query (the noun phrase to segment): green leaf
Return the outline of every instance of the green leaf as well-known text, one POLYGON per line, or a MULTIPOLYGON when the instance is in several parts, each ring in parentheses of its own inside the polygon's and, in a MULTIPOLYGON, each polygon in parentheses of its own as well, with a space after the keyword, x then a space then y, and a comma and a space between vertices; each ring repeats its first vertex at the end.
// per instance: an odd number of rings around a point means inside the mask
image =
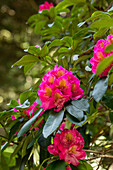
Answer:
POLYGON ((90 25, 91 28, 99 28, 97 29, 104 28, 108 28, 113 27, 113 19, 109 18, 105 19, 107 18, 103 19, 97 20, 90 25))
POLYGON ((10 161, 11 161, 14 156, 15 158, 15 156, 20 150, 23 145, 25 138, 23 138, 19 143, 16 148, 15 148, 13 153, 11 154, 10 161))
POLYGON ((64 43, 60 41, 62 40, 59 39, 55 39, 54 42, 53 40, 49 46, 49 48, 53 47, 60 46, 64 43))
POLYGON ((79 100, 74 100, 71 102, 74 106, 80 110, 85 111, 89 113, 89 111, 90 107, 87 99, 83 99, 79 100))
POLYGON ((104 95, 102 99, 106 105, 112 109, 113 109, 113 94, 109 94, 109 93, 105 95, 104 95))
POLYGON ((78 108, 73 105, 70 105, 66 107, 66 109, 68 112, 69 113, 80 121, 81 119, 82 121, 83 115, 84 117, 83 111, 78 109, 78 108))
POLYGON ((60 41, 63 42, 65 46, 70 47, 71 47, 73 42, 72 37, 66 36, 60 41))
POLYGON ((45 44, 43 48, 41 50, 41 55, 40 53, 41 57, 45 57, 47 54, 48 56, 49 50, 46 44, 45 44))
POLYGON ((16 100, 12 99, 9 104, 7 104, 9 107, 14 108, 17 106, 19 106, 19 104, 16 100))
POLYGON ((79 120, 75 118, 75 117, 68 113, 66 113, 66 118, 72 123, 81 127, 82 127, 82 124, 86 121, 87 117, 85 114, 84 117, 82 121, 77 121, 79 120))
MULTIPOLYGON (((79 30, 79 31, 74 34, 73 39, 78 39, 76 40, 81 39, 88 33, 89 30, 89 27, 87 28, 83 28, 79 30)), ((90 30, 91 30, 91 29, 90 28, 90 30)))
POLYGON ((63 9, 64 9, 69 6, 75 5, 79 3, 85 2, 85 0, 63 0, 63 1, 59 3, 56 7, 56 10, 63 9))
POLYGON ((97 67, 96 74, 99 75, 112 63, 113 63, 113 55, 108 56, 110 57, 105 58, 99 63, 97 67))
POLYGON ((20 125, 21 125, 21 121, 18 121, 18 122, 14 124, 14 125, 10 130, 9 137, 9 141, 13 136, 16 132, 17 132, 20 125))
POLYGON ((34 30, 35 34, 39 34, 42 28, 46 25, 47 21, 46 20, 44 21, 40 21, 36 23, 35 28, 34 30))
POLYGON ((69 51, 69 49, 65 47, 61 47, 58 51, 60 53, 64 53, 69 51))
POLYGON ((57 170, 66 170, 66 162, 65 164, 64 160, 59 160, 55 161, 51 163, 47 166, 46 170, 54 170, 52 169, 57 170))
POLYGON ((28 53, 35 55, 38 55, 39 56, 41 51, 38 47, 32 46, 30 46, 28 50, 28 53))
POLYGON ((102 37, 108 30, 108 28, 103 28, 99 29, 96 33, 95 31, 95 35, 94 33, 93 36, 94 39, 98 37, 102 37))
POLYGON ((24 66, 24 74, 28 73, 37 62, 33 63, 31 63, 24 66))
POLYGON ((91 165, 84 161, 80 161, 79 165, 76 167, 71 164, 71 166, 72 170, 93 170, 92 166, 91 165))
POLYGON ((22 158, 25 156, 28 148, 27 147, 30 142, 32 138, 32 134, 29 134, 26 138, 23 144, 22 151, 22 158))
POLYGON ((16 65, 23 66, 27 65, 31 63, 35 63, 40 60, 39 59, 37 56, 30 55, 26 55, 24 56, 18 61, 13 65, 15 66, 16 65))
POLYGON ((7 138, 8 136, 5 130, 3 129, 5 128, 0 128, 0 137, 7 138))
POLYGON ((51 143, 51 136, 49 136, 46 138, 43 137, 43 135, 42 133, 38 140, 38 144, 39 142, 40 147, 47 148, 47 145, 48 147, 51 143))
POLYGON ((46 138, 56 130, 60 124, 63 118, 64 114, 64 110, 58 111, 60 112, 55 112, 51 110, 50 111, 49 116, 44 126, 43 130, 43 134, 45 138, 46 138))
POLYGON ((35 103, 34 102, 37 98, 37 92, 33 92, 29 90, 30 91, 26 91, 20 94, 20 103, 23 104, 27 99, 30 103, 31 104, 35 103))
POLYGON ((5 111, 0 113, 0 121, 4 121, 3 120, 8 118, 12 116, 11 115, 15 114, 16 113, 12 110, 8 110, 10 111, 5 111))
POLYGON ((29 131, 29 129, 34 122, 38 116, 42 111, 44 109, 40 109, 36 115, 35 115, 23 125, 17 136, 18 136, 18 138, 22 136, 28 129, 29 131))
POLYGON ((101 78, 96 84, 93 91, 92 95, 97 103, 101 98, 102 98, 106 91, 108 86, 108 77, 106 78, 101 78))
POLYGON ((30 101, 29 103, 28 98, 23 104, 15 107, 17 109, 22 109, 20 108, 27 109, 30 105, 30 101))
POLYGON ((55 18, 56 14, 56 8, 54 7, 50 7, 49 12, 50 18, 53 20, 55 18))
POLYGON ((109 115, 111 123, 113 124, 113 112, 110 112, 109 115))

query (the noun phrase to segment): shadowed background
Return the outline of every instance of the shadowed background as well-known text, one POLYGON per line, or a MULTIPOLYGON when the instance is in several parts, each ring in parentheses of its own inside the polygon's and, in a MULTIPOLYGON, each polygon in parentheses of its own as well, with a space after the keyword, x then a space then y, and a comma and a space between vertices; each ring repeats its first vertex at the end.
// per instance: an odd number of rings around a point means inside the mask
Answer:
MULTIPOLYGON (((23 70, 16 67, 11 68, 11 66, 25 54, 24 49, 27 49, 30 45, 34 45, 38 44, 41 45, 40 38, 39 36, 35 35, 33 29, 27 23, 28 18, 32 15, 37 13, 39 9, 39 4, 42 4, 46 1, 42 0, 11 0, 0 0, 0 111, 5 110, 3 109, 8 109, 7 103, 9 103, 10 99, 18 99, 20 93, 30 88, 32 84, 34 84, 37 80, 36 76, 38 69, 39 68, 34 68, 31 73, 28 73, 25 77, 23 70)), ((48 2, 52 2, 55 4, 54 0, 52 1, 48 0, 48 2)))

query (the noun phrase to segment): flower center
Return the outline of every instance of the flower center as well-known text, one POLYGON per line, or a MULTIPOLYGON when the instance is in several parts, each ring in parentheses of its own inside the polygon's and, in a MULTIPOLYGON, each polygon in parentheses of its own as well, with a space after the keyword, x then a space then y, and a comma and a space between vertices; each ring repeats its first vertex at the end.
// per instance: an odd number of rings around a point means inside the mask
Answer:
POLYGON ((59 85, 58 86, 59 88, 66 87, 68 87, 66 85, 66 81, 67 80, 63 79, 59 81, 59 85))
POLYGON ((44 95, 49 96, 51 96, 51 92, 52 92, 51 88, 47 87, 45 89, 46 94, 44 95))
POLYGON ((71 141, 72 139, 72 135, 69 131, 66 135, 66 137, 67 141, 71 141))
POLYGON ((69 151, 69 152, 74 153, 78 152, 76 150, 76 146, 75 145, 71 147, 69 151))
POLYGON ((56 102, 57 100, 62 98, 62 97, 59 93, 55 93, 54 95, 55 99, 56 102))
POLYGON ((63 71, 61 70, 60 69, 57 73, 58 77, 63 76, 63 71))
POLYGON ((54 82, 54 77, 52 76, 49 78, 49 82, 52 83, 54 82))
POLYGON ((98 52, 98 55, 100 59, 103 59, 104 57, 102 53, 100 52, 98 52))
POLYGON ((75 84, 73 83, 71 88, 72 92, 75 92, 75 84))

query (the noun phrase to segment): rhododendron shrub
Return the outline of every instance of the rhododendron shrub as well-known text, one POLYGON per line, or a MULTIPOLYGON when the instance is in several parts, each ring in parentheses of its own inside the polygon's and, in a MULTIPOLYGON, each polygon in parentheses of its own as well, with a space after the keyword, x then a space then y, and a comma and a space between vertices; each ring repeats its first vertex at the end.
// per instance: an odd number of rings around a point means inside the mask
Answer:
POLYGON ((68 162, 74 165, 75 166, 77 166, 79 163, 78 159, 85 159, 86 155, 85 151, 83 150, 82 150, 84 146, 84 140, 80 133, 75 129, 71 130, 66 129, 61 132, 62 133, 57 133, 54 138, 53 141, 53 145, 52 143, 49 147, 48 145, 48 150, 51 154, 55 155, 59 155, 60 160, 61 159, 64 159, 66 163, 67 162, 68 164, 68 162))
POLYGON ((83 90, 80 87, 80 81, 73 75, 71 71, 68 71, 60 66, 56 65, 52 70, 47 72, 43 78, 41 83, 39 86, 38 94, 41 100, 43 109, 49 109, 54 108, 54 111, 60 111, 63 107, 65 102, 69 101, 70 100, 76 100, 80 98, 83 94, 83 90))
POLYGON ((60 2, 58 0, 50 2, 45 1, 45 2, 39 6, 41 2, 35 1, 38 5, 39 11, 28 19, 28 24, 32 24, 30 30, 34 29, 35 35, 35 41, 33 40, 32 45, 25 49, 25 55, 13 65, 24 67, 24 71, 25 75, 31 76, 33 81, 31 87, 19 95, 20 101, 12 99, 9 105, 10 109, 0 113, 0 132, 1 152, 0 169, 7 168, 7 166, 4 167, 4 160, 7 160, 7 156, 4 158, 4 154, 10 151, 10 157, 9 162, 14 162, 14 165, 7 165, 13 169, 17 168, 21 169, 58 170, 60 169, 65 170, 77 169, 77 170, 110 169, 113 157, 112 152, 113 148, 112 144, 113 118, 113 44, 113 9, 107 9, 112 5, 107 0, 96 3, 93 1, 87 3, 83 0, 78 1, 74 0, 64 0, 60 2), (54 6, 53 7, 53 3, 58 5, 54 6), (11 161, 14 157, 15 161, 11 161), (96 10, 101 8, 101 11, 96 10), (8 146, 12 147, 10 150, 8 146), (106 164, 106 157, 108 161, 106 164))
MULTIPOLYGON (((92 72, 95 73, 96 73, 97 68, 99 64, 103 59, 108 57, 113 54, 113 51, 107 53, 106 51, 106 47, 110 45, 111 44, 113 44, 113 35, 108 35, 106 39, 102 39, 98 40, 95 47, 94 48, 94 52, 93 56, 90 60, 90 62, 92 66, 92 72)), ((101 77, 106 76, 107 76, 109 71, 113 66, 113 62, 101 73, 101 77)))

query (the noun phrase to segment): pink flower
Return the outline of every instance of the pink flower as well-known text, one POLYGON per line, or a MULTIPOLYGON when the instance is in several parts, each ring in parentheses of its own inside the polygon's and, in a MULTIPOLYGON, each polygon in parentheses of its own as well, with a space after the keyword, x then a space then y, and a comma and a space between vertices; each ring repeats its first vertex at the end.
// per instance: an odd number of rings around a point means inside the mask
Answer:
MULTIPOLYGON (((80 133, 75 129, 71 130, 66 129, 61 132, 62 133, 57 133, 54 138, 53 140, 53 144, 48 146, 48 150, 51 154, 55 155, 59 155, 60 160, 61 159, 62 159, 66 160, 64 161, 70 164, 71 163, 75 166, 77 166, 79 163, 78 159, 85 159, 86 155, 85 151, 81 149, 84 147, 84 140, 80 133)), ((67 166, 67 169, 71 167, 69 166, 67 166)))
POLYGON ((55 156, 59 154, 59 151, 56 145, 51 144, 51 145, 48 146, 48 149, 49 153, 55 155, 55 156))
POLYGON ((67 170, 72 170, 69 164, 68 166, 67 164, 66 169, 67 170))
POLYGON ((73 75, 71 71, 68 71, 60 66, 56 65, 55 65, 54 69, 53 69, 45 74, 39 87, 38 94, 42 103, 42 108, 45 109, 49 109, 54 108, 54 111, 60 111, 63 107, 65 102, 69 101, 70 100, 76 100, 80 98, 83 94, 83 90, 80 87, 80 81, 73 75))
POLYGON ((66 163, 67 162, 69 161, 75 166, 77 166, 79 163, 78 159, 85 159, 86 155, 85 151, 83 150, 78 150, 76 145, 70 145, 68 149, 66 149, 62 152, 59 154, 60 159, 64 159, 66 163))
POLYGON ((53 3, 51 1, 50 5, 46 0, 45 3, 41 5, 39 5, 39 12, 42 12, 44 9, 49 10, 51 6, 52 7, 53 7, 53 3))
POLYGON ((23 112, 30 118, 32 118, 34 115, 34 113, 37 108, 37 106, 35 109, 36 104, 37 105, 39 104, 35 101, 28 109, 23 112))
POLYGON ((13 121, 14 120, 16 119, 15 115, 11 115, 13 121))
POLYGON ((37 45, 34 46, 38 48, 41 50, 41 47, 37 45))
MULTIPOLYGON (((113 51, 109 52, 111 53, 106 53, 105 50, 107 46, 113 43, 113 35, 108 35, 106 40, 102 39, 98 40, 96 46, 94 48, 94 52, 93 56, 90 60, 90 62, 92 66, 92 72, 95 73, 96 73, 97 68, 99 64, 103 59, 109 57, 112 53, 113 55, 113 51)), ((103 76, 107 76, 109 71, 113 65, 113 63, 111 63, 101 74, 100 76, 103 77, 103 76)))

